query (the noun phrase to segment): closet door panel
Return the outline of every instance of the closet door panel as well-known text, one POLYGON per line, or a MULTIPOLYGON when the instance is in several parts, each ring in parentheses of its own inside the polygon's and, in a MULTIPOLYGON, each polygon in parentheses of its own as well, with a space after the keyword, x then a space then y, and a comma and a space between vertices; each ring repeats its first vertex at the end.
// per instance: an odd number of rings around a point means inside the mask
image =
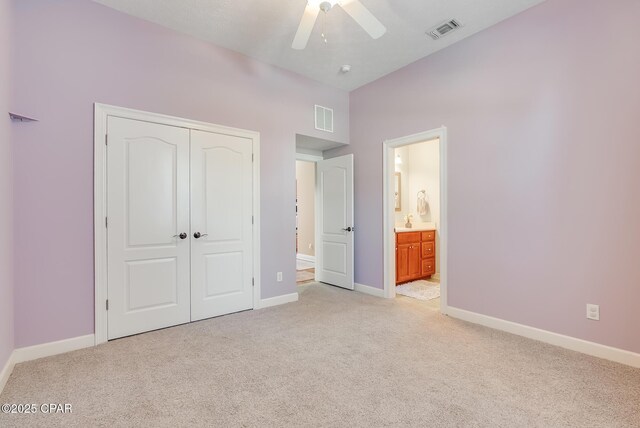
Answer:
POLYGON ((175 235, 189 231, 189 131, 181 128, 109 116, 108 121, 107 172, 107 207, 108 219, 107 236, 108 258, 108 338, 112 339, 190 321, 190 270, 189 243, 175 235))
POLYGON ((253 308, 253 290, 252 217, 253 213, 252 140, 245 138, 196 130, 191 130, 191 137, 191 280, 191 317, 193 321, 253 308))

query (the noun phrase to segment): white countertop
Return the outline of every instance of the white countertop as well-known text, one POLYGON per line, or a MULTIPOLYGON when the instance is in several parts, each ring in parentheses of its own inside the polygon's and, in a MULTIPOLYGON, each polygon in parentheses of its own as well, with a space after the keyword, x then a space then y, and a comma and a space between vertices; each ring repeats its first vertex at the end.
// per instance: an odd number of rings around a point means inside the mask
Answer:
POLYGON ((418 224, 414 224, 411 228, 401 227, 395 227, 395 232, 410 232, 421 231, 436 230, 436 226, 435 223, 416 223, 418 224))

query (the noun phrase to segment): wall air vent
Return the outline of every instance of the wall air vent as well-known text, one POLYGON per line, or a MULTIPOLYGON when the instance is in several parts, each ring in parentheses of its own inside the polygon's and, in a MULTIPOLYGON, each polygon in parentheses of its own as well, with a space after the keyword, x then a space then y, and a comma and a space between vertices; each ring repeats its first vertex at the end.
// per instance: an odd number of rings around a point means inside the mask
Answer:
POLYGON ((454 19, 442 23, 438 25, 431 30, 426 33, 435 40, 437 40, 446 35, 462 27, 462 24, 458 21, 454 19))
POLYGON ((328 108, 317 105, 315 105, 315 129, 329 132, 334 133, 333 118, 333 109, 328 108))

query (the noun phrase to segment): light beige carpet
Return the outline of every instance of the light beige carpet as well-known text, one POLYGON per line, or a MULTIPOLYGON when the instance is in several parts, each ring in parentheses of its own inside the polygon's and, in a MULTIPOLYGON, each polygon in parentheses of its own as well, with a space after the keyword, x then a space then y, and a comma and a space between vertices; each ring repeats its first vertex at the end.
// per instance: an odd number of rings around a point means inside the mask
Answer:
POLYGON ((407 298, 387 300, 314 283, 300 288, 300 302, 261 310, 250 311, 119 340, 97 347, 17 365, 0 399, 0 403, 73 403, 72 415, 0 415, 1 427, 49 426, 234 427, 374 427, 395 426, 442 427, 640 427, 640 370, 620 365, 446 317, 423 302, 407 298))

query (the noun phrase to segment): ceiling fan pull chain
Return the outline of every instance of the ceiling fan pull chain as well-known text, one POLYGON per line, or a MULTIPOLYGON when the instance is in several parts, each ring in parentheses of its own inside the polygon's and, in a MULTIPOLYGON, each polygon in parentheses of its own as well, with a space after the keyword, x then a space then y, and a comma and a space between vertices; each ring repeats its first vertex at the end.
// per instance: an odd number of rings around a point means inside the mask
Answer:
POLYGON ((329 43, 328 42, 328 41, 325 34, 326 18, 327 14, 325 10, 322 17, 322 29, 321 36, 325 44, 329 43))

